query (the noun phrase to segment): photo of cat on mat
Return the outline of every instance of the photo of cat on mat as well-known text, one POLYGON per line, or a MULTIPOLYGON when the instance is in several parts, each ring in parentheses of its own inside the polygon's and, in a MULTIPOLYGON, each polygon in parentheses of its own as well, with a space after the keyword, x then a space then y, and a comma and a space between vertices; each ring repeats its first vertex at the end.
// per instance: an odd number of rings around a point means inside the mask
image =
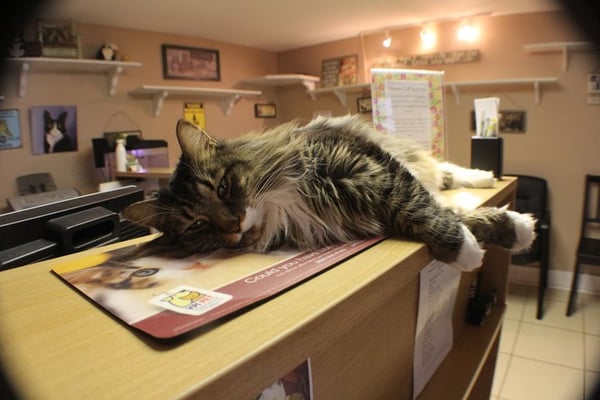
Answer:
POLYGON ((155 197, 129 206, 124 213, 126 219, 158 229, 163 234, 139 249, 139 256, 154 255, 181 257, 210 252, 217 249, 263 252, 281 248, 313 249, 336 243, 379 236, 399 236, 425 242, 434 258, 463 270, 473 270, 481 265, 484 253, 483 245, 495 245, 517 252, 530 246, 534 238, 534 218, 503 208, 486 207, 470 210, 456 210, 440 205, 435 194, 441 190, 462 187, 491 187, 495 184, 491 172, 463 168, 449 163, 437 161, 415 143, 375 130, 372 125, 356 116, 318 117, 304 126, 297 122, 286 123, 263 132, 251 133, 232 140, 216 140, 186 121, 178 121, 176 132, 182 155, 168 186, 161 189, 155 197))

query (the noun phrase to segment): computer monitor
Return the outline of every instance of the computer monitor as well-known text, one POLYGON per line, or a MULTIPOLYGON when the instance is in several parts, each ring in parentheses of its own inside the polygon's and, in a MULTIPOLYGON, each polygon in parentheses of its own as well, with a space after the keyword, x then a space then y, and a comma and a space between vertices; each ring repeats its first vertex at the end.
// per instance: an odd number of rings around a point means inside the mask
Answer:
POLYGON ((150 233, 148 229, 134 224, 124 219, 121 213, 128 205, 144 199, 144 190, 134 186, 126 186, 107 191, 93 193, 12 212, 0 214, 0 271, 110 243, 142 236, 150 233))

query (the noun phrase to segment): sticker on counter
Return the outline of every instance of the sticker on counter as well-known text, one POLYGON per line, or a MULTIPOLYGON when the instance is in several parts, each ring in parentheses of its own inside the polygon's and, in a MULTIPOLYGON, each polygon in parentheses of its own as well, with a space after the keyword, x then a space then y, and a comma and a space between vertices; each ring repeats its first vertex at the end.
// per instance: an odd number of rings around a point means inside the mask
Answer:
POLYGON ((197 316, 205 313, 231 300, 232 296, 227 294, 200 289, 185 285, 181 285, 150 300, 151 304, 170 310, 177 313, 197 316))

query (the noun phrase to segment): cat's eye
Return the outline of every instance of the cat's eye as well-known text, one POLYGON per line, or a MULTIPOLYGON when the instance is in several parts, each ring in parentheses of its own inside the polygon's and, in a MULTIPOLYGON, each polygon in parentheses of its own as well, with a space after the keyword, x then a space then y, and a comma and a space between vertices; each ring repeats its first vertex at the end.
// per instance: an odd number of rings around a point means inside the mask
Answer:
POLYGON ((204 229, 207 225, 207 222, 203 220, 197 220, 191 224, 188 228, 188 230, 200 230, 204 229))
POLYGON ((142 268, 135 271, 130 275, 133 277, 145 277, 150 276, 155 274, 160 270, 157 268, 142 268))
POLYGON ((229 185, 226 179, 224 177, 219 183, 218 187, 217 188, 217 193, 220 198, 224 198, 228 194, 229 190, 229 185))

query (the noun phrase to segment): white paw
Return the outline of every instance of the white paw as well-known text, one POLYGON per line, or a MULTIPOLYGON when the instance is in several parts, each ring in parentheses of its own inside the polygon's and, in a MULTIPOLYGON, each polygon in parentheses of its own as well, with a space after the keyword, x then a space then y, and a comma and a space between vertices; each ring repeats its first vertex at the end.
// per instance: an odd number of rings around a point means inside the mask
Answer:
POLYGON ((464 240, 459 253, 457 260, 450 264, 450 265, 463 271, 471 271, 481 266, 485 252, 479 245, 474 235, 470 232, 466 226, 461 224, 462 232, 463 230, 464 240))
POLYGON ((535 239, 535 218, 530 214, 524 214, 513 211, 507 210, 507 214, 512 220, 515 227, 516 241, 511 250, 513 252, 517 252, 529 248, 535 239))

